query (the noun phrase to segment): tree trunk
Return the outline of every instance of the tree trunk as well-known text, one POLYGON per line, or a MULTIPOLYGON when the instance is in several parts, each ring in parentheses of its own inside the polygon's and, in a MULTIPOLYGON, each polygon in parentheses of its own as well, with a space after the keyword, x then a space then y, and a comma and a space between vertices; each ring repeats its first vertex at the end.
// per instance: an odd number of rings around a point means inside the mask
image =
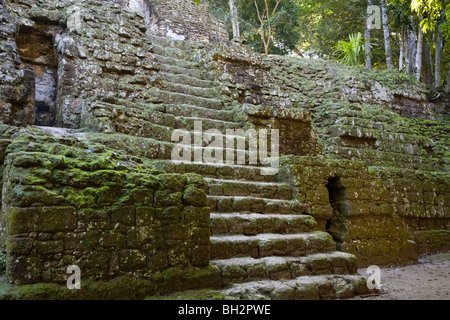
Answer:
POLYGON ((387 67, 388 71, 393 69, 392 56, 391 48, 390 35, 388 23, 388 18, 385 0, 380 0, 382 11, 382 20, 384 37, 385 47, 385 51, 387 67))
POLYGON ((256 0, 254 0, 254 2, 258 18, 261 26, 259 30, 264 47, 265 54, 268 54, 270 45, 270 41, 272 40, 272 33, 271 18, 275 13, 281 1, 282 0, 276 0, 275 6, 274 7, 272 11, 269 10, 269 6, 270 0, 264 0, 265 8, 264 6, 264 10, 261 15, 261 13, 256 0), (265 25, 264 20, 267 20, 267 37, 265 34, 266 30, 265 32, 264 25, 265 25))
POLYGON ((407 70, 409 63, 408 47, 409 39, 408 27, 406 26, 405 25, 404 36, 403 48, 404 50, 404 57, 405 61, 404 63, 404 67, 403 69, 407 70))
POLYGON ((417 50, 416 42, 415 27, 414 20, 412 16, 410 17, 411 23, 411 28, 408 32, 408 36, 407 53, 408 58, 407 73, 413 75, 415 70, 415 62, 417 50))
POLYGON ((399 70, 402 70, 404 65, 403 63, 405 59, 406 61, 405 54, 405 44, 407 40, 406 31, 406 29, 404 25, 403 24, 401 29, 400 44, 400 49, 399 66, 399 70))
POLYGON ((419 24, 418 28, 419 28, 418 34, 417 49, 415 63, 416 80, 420 81, 421 75, 422 63, 423 43, 423 29, 420 23, 423 21, 423 17, 421 16, 419 20, 419 24))
POLYGON ((427 86, 430 90, 434 89, 434 83, 433 66, 433 62, 432 58, 431 47, 429 43, 425 41, 424 40, 423 51, 423 58, 422 75, 423 81, 427 86))
POLYGON ((435 84, 436 88, 441 87, 442 82, 441 71, 442 52, 443 50, 443 38, 442 29, 443 28, 439 27, 436 39, 436 43, 435 64, 435 84))
POLYGON ((233 38, 240 38, 240 30, 239 25, 237 8, 235 4, 235 0, 229 0, 230 9, 232 26, 233 30, 233 38))
MULTIPOLYGON (((365 67, 370 70, 372 69, 371 52, 370 41, 366 41, 365 46, 365 67)), ((365 40, 369 40, 371 37, 371 33, 368 24, 368 20, 369 16, 367 11, 366 16, 366 23, 365 36, 365 40)), ((372 0, 368 0, 368 7, 372 5, 372 0)))
POLYGON ((447 72, 446 81, 446 85, 444 91, 448 94, 450 94, 450 67, 449 67, 447 72))

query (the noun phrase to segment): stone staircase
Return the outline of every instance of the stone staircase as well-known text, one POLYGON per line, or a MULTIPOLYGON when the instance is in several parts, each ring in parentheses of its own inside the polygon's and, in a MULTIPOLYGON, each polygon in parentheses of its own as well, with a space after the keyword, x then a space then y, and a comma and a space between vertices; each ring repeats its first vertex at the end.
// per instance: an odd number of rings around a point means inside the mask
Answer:
MULTIPOLYGON (((223 294, 240 299, 323 299, 346 298, 359 294, 368 293, 365 278, 356 275, 357 262, 354 255, 336 251, 336 244, 328 233, 318 231, 316 221, 309 214, 309 208, 296 200, 296 190, 292 185, 279 181, 277 175, 261 175, 261 166, 172 162, 168 157, 157 161, 155 166, 168 172, 185 173, 190 172, 200 174, 206 179, 208 186, 208 202, 211 209, 211 262, 222 274, 223 294)), ((152 59, 158 72, 154 84, 157 88, 152 93, 158 102, 154 108, 158 116, 152 118, 153 125, 164 127, 163 134, 153 131, 146 137, 170 143, 170 133, 177 129, 194 130, 194 121, 202 121, 203 129, 219 129, 225 134, 225 130, 243 128, 244 124, 233 121, 233 112, 227 108, 227 98, 223 96, 220 82, 214 79, 208 68, 199 62, 197 47, 208 45, 151 37, 153 44, 152 59)))

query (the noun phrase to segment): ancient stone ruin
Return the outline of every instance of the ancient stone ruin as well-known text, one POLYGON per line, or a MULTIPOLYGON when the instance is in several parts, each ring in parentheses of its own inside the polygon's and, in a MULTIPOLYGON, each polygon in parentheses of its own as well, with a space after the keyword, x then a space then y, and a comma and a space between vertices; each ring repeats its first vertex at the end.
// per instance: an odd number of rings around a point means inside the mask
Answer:
MULTIPOLYGON (((413 263, 420 253, 450 249, 450 230, 448 153, 448 125, 442 125, 435 105, 428 101, 425 87, 406 75, 344 67, 331 61, 260 55, 244 45, 229 41, 225 25, 210 15, 208 5, 187 0, 37 0, 0 0, 0 173, 1 195, 0 232, 0 292, 2 299, 45 298, 76 299, 139 299, 197 289, 210 289, 219 297, 242 299, 334 299, 369 293, 365 278, 356 273, 357 266, 413 263), (171 139, 175 129, 193 132, 199 120, 203 130, 218 129, 223 135, 205 134, 201 145, 185 147, 194 154, 206 152, 211 135, 222 141, 227 129, 279 129, 280 162, 277 175, 261 175, 262 164, 228 164, 223 153, 223 163, 172 162, 172 150, 179 142, 171 139), (69 290, 66 285, 70 265, 77 265, 81 271, 81 290, 69 290)), ((248 138, 241 149, 233 142, 226 150, 249 157, 248 138)))

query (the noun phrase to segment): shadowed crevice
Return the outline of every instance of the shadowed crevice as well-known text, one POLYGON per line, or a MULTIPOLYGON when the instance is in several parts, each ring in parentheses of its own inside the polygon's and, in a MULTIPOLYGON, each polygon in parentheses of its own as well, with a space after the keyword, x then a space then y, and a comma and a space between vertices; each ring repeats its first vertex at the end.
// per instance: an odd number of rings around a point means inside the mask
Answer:
POLYGON ((347 196, 347 192, 339 176, 328 179, 328 184, 326 185, 329 195, 329 199, 332 212, 331 219, 327 220, 326 227, 327 232, 332 235, 334 240, 336 243, 337 250, 342 251, 342 246, 343 240, 347 232, 348 205, 347 196))

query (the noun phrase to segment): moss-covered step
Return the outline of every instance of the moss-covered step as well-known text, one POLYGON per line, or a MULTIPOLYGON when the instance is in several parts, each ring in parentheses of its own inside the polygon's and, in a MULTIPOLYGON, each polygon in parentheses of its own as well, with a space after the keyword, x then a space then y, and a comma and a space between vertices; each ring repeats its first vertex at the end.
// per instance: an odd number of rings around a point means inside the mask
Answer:
POLYGON ((158 85, 158 87, 164 90, 174 92, 195 96, 199 97, 210 98, 215 98, 220 96, 223 90, 219 87, 205 88, 201 87, 197 87, 190 85, 180 84, 166 81, 162 80, 158 85))
POLYGON ((224 100, 218 99, 219 97, 212 98, 208 98, 170 91, 159 89, 152 89, 152 93, 154 97, 155 97, 161 101, 166 104, 189 104, 211 109, 222 110, 224 107, 224 100))
POLYGON ((285 200, 290 200, 294 197, 295 190, 293 186, 285 183, 275 182, 261 182, 238 180, 230 180, 206 178, 208 185, 208 194, 214 196, 245 196, 267 198, 285 200))
POLYGON ((175 172, 179 173, 184 172, 188 173, 189 172, 201 174, 205 177, 214 178, 236 180, 240 180, 273 182, 277 181, 277 175, 261 175, 262 170, 266 170, 268 168, 263 167, 243 165, 214 164, 199 162, 167 161, 155 161, 154 164, 156 168, 169 172, 175 172))
POLYGON ((249 212, 265 214, 307 214, 309 210, 309 207, 294 200, 286 200, 269 198, 246 196, 216 196, 208 195, 208 204, 212 211, 220 213, 221 212, 225 213, 230 212, 249 212))
POLYGON ((314 254, 304 257, 274 257, 254 258, 250 257, 234 258, 222 260, 214 260, 210 262, 219 268, 222 274, 223 285, 226 286, 231 284, 261 280, 285 280, 294 279, 301 276, 326 275, 337 274, 356 274, 356 257, 350 254, 341 252, 333 252, 329 253, 314 254))
POLYGON ((220 292, 230 298, 241 300, 322 300, 343 299, 352 297, 356 295, 363 295, 376 292, 368 289, 366 283, 366 278, 356 275, 320 275, 316 276, 302 276, 295 279, 285 281, 267 280, 256 281, 236 284, 220 292))
POLYGON ((317 231, 310 233, 286 234, 287 235, 277 234, 259 234, 254 236, 234 235, 211 236, 211 259, 215 260, 222 259, 226 259, 238 257, 248 257, 259 258, 271 256, 303 256, 316 253, 327 253, 335 250, 336 246, 331 236, 326 233, 317 231))
POLYGON ((293 215, 265 214, 251 213, 247 214, 239 213, 211 213, 211 235, 238 235, 242 234, 247 236, 265 233, 288 234, 311 232, 316 230, 317 225, 315 220, 310 215, 293 215))
POLYGON ((160 71, 157 75, 157 78, 168 82, 180 84, 194 86, 192 87, 206 88, 210 88, 217 87, 218 83, 215 81, 209 80, 205 80, 190 76, 183 74, 174 74, 160 71))

